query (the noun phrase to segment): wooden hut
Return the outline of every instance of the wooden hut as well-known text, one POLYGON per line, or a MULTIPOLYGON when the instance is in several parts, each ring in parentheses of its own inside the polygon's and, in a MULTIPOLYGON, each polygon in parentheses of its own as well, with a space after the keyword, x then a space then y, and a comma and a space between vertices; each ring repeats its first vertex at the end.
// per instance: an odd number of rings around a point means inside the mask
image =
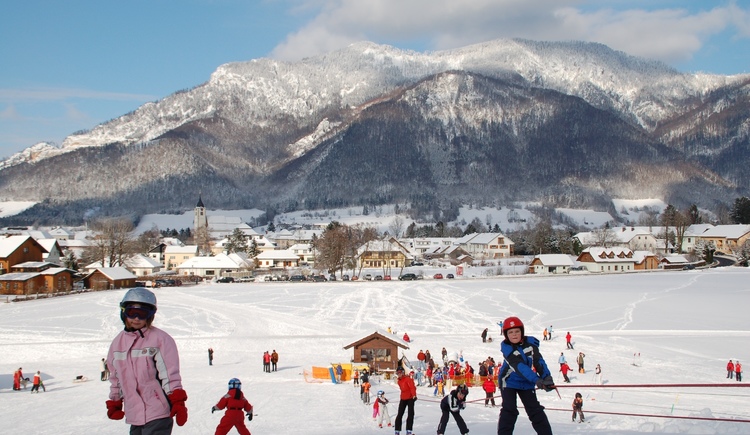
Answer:
POLYGON ((364 363, 368 365, 372 371, 395 370, 399 361, 398 352, 399 348, 406 349, 410 348, 404 341, 390 334, 377 331, 344 347, 344 349, 354 348, 352 362, 357 363, 364 363))

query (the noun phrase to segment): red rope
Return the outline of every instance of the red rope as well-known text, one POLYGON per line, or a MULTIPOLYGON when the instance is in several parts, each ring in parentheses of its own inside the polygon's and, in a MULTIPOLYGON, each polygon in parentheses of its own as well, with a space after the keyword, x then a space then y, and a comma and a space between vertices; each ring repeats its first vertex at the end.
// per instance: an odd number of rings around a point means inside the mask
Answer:
MULTIPOLYGON (((630 413, 585 410, 585 414, 603 414, 612 415, 629 416, 648 417, 659 418, 682 419, 693 420, 716 421, 746 423, 750 423, 750 420, 744 419, 719 418, 713 417, 698 417, 684 416, 662 415, 652 414, 630 413)), ((555 408, 544 407, 548 410, 571 412, 571 409, 555 408)))
POLYGON ((606 384, 602 385, 594 384, 566 384, 556 385, 556 388, 635 388, 658 388, 669 387, 692 388, 737 388, 750 387, 750 383, 723 383, 719 384, 606 384))

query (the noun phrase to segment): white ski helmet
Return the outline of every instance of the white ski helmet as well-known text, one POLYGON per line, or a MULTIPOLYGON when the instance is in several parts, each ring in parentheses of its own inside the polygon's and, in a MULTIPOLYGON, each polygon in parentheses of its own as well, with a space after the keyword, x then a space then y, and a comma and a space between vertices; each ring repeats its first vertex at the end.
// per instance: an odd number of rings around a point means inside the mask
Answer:
MULTIPOLYGON (((138 287, 128 290, 120 303, 120 316, 123 322, 125 322, 125 311, 126 307, 135 304, 142 305, 146 305, 152 308, 153 313, 155 313, 157 309, 157 301, 154 293, 147 289, 142 287, 138 287)), ((151 318, 153 318, 152 314, 151 318)))

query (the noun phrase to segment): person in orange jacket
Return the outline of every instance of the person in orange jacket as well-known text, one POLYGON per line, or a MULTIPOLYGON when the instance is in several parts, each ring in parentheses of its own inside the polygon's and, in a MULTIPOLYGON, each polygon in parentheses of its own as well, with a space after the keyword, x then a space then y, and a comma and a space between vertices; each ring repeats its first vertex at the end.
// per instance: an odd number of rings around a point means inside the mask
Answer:
POLYGON ((484 382, 482 387, 486 394, 485 403, 486 408, 491 400, 492 408, 496 406, 495 402, 494 397, 496 390, 496 386, 494 381, 492 377, 488 376, 484 382))
POLYGON ((39 388, 41 387, 46 393, 46 388, 45 388, 42 380, 40 371, 37 371, 33 378, 33 387, 32 385, 31 393, 35 393, 33 392, 39 393, 39 388))
POLYGON ((234 426, 240 435, 250 435, 250 431, 245 427, 243 412, 247 415, 248 421, 252 421, 253 415, 253 407, 244 396, 241 390, 241 381, 236 378, 232 378, 228 384, 228 391, 211 410, 213 414, 214 411, 226 409, 225 413, 215 431, 215 435, 226 435, 234 426))
POLYGON ((398 385, 401 392, 397 415, 395 419, 395 435, 399 435, 402 427, 402 421, 405 411, 407 411, 406 430, 406 435, 411 435, 413 426, 414 416, 414 406, 417 399, 417 392, 413 379, 405 375, 404 367, 398 367, 396 371, 398 379, 398 385))
POLYGON ((736 361, 735 366, 735 379, 739 382, 741 382, 742 374, 742 367, 740 362, 738 361, 736 361))
POLYGON ((734 375, 734 372, 735 368, 733 363, 731 359, 730 359, 728 363, 726 368, 727 370, 727 378, 729 379, 733 379, 734 375))

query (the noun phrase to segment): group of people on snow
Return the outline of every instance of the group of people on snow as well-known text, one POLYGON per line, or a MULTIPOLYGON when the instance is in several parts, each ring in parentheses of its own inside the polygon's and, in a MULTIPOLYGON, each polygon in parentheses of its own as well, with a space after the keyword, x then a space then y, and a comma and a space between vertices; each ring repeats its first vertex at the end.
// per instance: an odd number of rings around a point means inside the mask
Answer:
POLYGON ((742 366, 739 360, 733 363, 734 362, 730 359, 727 365, 727 379, 736 379, 736 381, 741 382, 742 378, 742 366))
POLYGON ((270 353, 266 350, 263 355, 263 371, 269 373, 273 371, 277 371, 277 365, 279 358, 279 356, 275 349, 270 353))

